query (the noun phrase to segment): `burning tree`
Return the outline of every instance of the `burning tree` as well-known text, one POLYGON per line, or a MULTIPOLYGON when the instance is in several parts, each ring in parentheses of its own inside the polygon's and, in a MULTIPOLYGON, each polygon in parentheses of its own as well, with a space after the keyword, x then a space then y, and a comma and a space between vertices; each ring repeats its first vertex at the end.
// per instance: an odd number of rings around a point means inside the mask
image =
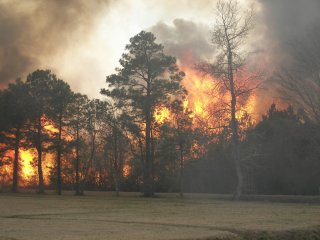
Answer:
MULTIPOLYGON (((228 112, 229 118, 229 127, 231 131, 232 154, 237 180, 237 184, 235 194, 235 199, 239 199, 242 193, 243 183, 243 175, 239 153, 239 123, 237 114, 239 110, 239 101, 243 98, 247 98, 251 91, 247 83, 252 79, 252 76, 244 79, 241 73, 243 71, 245 60, 243 49, 246 37, 247 37, 252 26, 252 18, 253 14, 252 10, 242 13, 237 0, 229 0, 225 1, 219 0, 217 3, 217 14, 216 23, 213 30, 212 37, 212 42, 217 48, 219 53, 214 64, 204 64, 199 67, 204 73, 209 74, 218 79, 216 88, 224 95, 223 100, 227 99, 225 106, 222 110, 228 112)), ((221 109, 217 111, 221 114, 221 109)))
POLYGON ((51 86, 51 82, 57 77, 48 70, 37 70, 32 73, 28 75, 26 83, 27 83, 29 91, 32 101, 33 109, 31 119, 32 129, 30 137, 32 143, 36 149, 37 153, 38 181, 38 193, 44 193, 44 180, 42 164, 43 160, 44 142, 49 140, 46 133, 44 116, 49 114, 51 86))
POLYGON ((17 193, 19 182, 19 173, 20 167, 19 158, 20 148, 25 144, 25 140, 27 131, 27 127, 26 127, 28 119, 30 116, 30 96, 28 93, 27 85, 19 79, 13 84, 9 84, 8 88, 1 93, 1 98, 0 102, 2 103, 0 108, 2 113, 0 119, 0 123, 1 127, 0 132, 0 136, 1 142, 4 146, 0 146, 2 154, 8 150, 14 150, 12 173, 12 191, 17 193))
POLYGON ((102 93, 117 100, 119 105, 126 106, 126 112, 138 126, 144 137, 145 150, 144 173, 144 196, 149 197, 153 195, 153 190, 152 167, 154 154, 152 144, 153 140, 152 127, 155 120, 154 115, 155 110, 158 105, 165 104, 170 101, 174 96, 178 96, 183 93, 183 88, 181 85, 181 81, 184 75, 177 67, 175 57, 167 56, 163 53, 163 46, 155 42, 155 36, 149 32, 142 31, 137 35, 130 39, 130 44, 126 46, 127 53, 123 54, 120 60, 121 68, 116 69, 117 73, 107 77, 108 89, 103 89, 102 93))

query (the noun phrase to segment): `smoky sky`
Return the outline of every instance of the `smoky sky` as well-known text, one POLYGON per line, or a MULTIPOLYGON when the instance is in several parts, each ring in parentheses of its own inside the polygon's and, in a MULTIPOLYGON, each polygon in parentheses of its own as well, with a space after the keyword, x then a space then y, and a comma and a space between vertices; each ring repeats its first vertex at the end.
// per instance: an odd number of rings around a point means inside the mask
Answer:
POLYGON ((208 25, 200 24, 191 21, 180 19, 175 19, 171 25, 161 22, 160 22, 151 28, 150 31, 154 33, 159 41, 164 45, 166 53, 175 56, 179 60, 182 65, 186 66, 191 67, 199 61, 212 58, 214 50, 213 46, 209 40, 210 34, 210 30, 208 25))
POLYGON ((271 103, 275 103, 281 106, 283 104, 282 100, 282 96, 277 90, 278 84, 272 76, 286 68, 290 68, 292 63, 298 57, 296 53, 300 51, 301 46, 306 46, 310 44, 307 34, 312 30, 320 27, 320 0, 259 0, 260 11, 257 12, 256 19, 256 26, 251 36, 253 49, 257 50, 257 53, 252 60, 255 64, 261 64, 264 71, 264 82, 258 90, 257 104, 260 110, 260 113, 264 113, 271 103), (295 44, 296 40, 300 42, 300 47, 295 44))
POLYGON ((2 0, 0 3, 0 84, 3 85, 34 70, 41 67, 50 67, 52 58, 62 52, 73 42, 86 37, 89 27, 109 5, 109 0, 66 0, 35 0, 31 1, 11 0, 2 0))
POLYGON ((264 27, 264 31, 263 35, 264 41, 261 42, 261 48, 263 48, 266 56, 270 59, 269 63, 273 63, 279 65, 286 65, 286 61, 290 61, 290 59, 294 55, 290 53, 293 49, 291 44, 296 40, 303 40, 310 30, 320 25, 320 1, 318 0, 259 0, 262 10, 259 17, 260 19, 260 26, 264 27))
MULTIPOLYGON (((0 88, 19 77, 24 77, 29 73, 38 68, 48 68, 57 73, 62 73, 62 78, 70 83, 79 91, 85 93, 90 92, 99 96, 99 89, 103 87, 105 76, 112 73, 110 69, 114 69, 124 50, 124 46, 129 42, 129 38, 143 30, 151 30, 156 36, 158 41, 164 45, 166 53, 177 57, 181 63, 190 67, 200 60, 213 59, 215 51, 214 47, 210 42, 210 32, 214 24, 215 1, 207 0, 200 0, 196 1, 186 0, 177 1, 167 0, 160 1, 154 0, 89 0, 0 0, 0 88), (102 22, 106 20, 103 35, 93 35, 92 30, 102 22), (83 43, 88 39, 89 47, 83 43), (99 49, 104 44, 105 49, 99 49), (104 59, 96 54, 105 56, 104 59)), ((308 29, 315 25, 320 25, 320 0, 244 0, 240 2, 254 3, 256 7, 255 27, 250 37, 250 45, 255 54, 251 55, 251 63, 265 62, 264 66, 271 72, 281 65, 286 65, 292 54, 288 44, 295 38, 303 37, 308 29)))

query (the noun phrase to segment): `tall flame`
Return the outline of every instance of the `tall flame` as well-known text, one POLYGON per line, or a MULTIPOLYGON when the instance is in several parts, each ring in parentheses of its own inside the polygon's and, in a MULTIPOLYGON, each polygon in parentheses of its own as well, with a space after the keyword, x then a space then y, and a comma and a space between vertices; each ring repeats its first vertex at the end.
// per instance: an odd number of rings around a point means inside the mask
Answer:
MULTIPOLYGON (((203 122, 211 128, 215 128, 214 124, 219 120, 221 125, 225 125, 229 114, 230 114, 228 110, 230 101, 230 94, 227 92, 222 96, 218 89, 217 80, 207 75, 203 76, 193 69, 186 67, 182 67, 182 69, 186 74, 186 75, 182 83, 188 92, 188 95, 183 104, 184 109, 191 110, 191 117, 195 119, 193 123, 194 127, 199 127, 203 128, 203 122), (224 112, 219 110, 225 108, 224 112), (214 119, 216 118, 221 118, 218 120, 214 119)), ((248 115, 254 115, 256 110, 256 104, 257 98, 255 93, 251 93, 238 110, 236 116, 239 120, 248 115)), ((158 124, 162 124, 167 121, 170 121, 170 116, 171 114, 169 109, 165 107, 160 106, 155 110, 154 117, 158 124)))
POLYGON ((184 105, 185 108, 189 108, 192 112, 194 116, 198 116, 203 118, 208 116, 208 111, 205 110, 207 110, 209 105, 212 100, 209 96, 210 91, 214 88, 214 83, 211 78, 206 76, 204 77, 199 76, 196 72, 190 69, 186 68, 184 70, 186 74, 186 76, 183 81, 183 86, 187 89, 188 93, 188 98, 185 100, 184 105))
POLYGON ((34 169, 33 162, 34 158, 31 150, 30 149, 28 150, 20 150, 21 166, 21 172, 23 179, 27 181, 32 179, 36 174, 35 167, 34 169))

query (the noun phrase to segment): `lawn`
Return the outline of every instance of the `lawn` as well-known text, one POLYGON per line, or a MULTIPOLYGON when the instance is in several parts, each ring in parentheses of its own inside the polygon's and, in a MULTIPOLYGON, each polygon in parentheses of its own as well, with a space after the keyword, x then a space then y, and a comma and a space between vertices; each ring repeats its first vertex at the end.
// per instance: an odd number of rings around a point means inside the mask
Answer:
POLYGON ((143 198, 137 193, 123 194, 119 197, 115 197, 113 193, 105 193, 91 192, 79 197, 67 192, 62 196, 57 196, 53 194, 39 195, 28 193, 11 194, 5 193, 0 193, 0 240, 19 239, 75 239, 79 240, 86 239, 130 239, 134 240, 155 239, 283 239, 293 239, 298 235, 298 239, 320 239, 320 204, 315 201, 302 202, 303 198, 287 197, 288 201, 283 202, 284 198, 277 198, 270 201, 261 201, 262 198, 237 202, 232 201, 227 197, 215 195, 188 195, 182 199, 173 194, 160 195, 156 198, 148 199, 143 198))

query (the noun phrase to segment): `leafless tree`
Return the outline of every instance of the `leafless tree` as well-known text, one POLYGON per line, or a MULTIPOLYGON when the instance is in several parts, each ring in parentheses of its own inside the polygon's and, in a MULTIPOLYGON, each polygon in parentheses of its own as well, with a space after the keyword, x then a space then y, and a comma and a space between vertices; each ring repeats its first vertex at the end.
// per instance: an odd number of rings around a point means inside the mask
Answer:
POLYGON ((231 132, 232 153, 237 180, 237 184, 235 192, 235 200, 241 197, 243 185, 243 174, 240 162, 239 151, 239 124, 237 118, 237 111, 239 111, 239 106, 241 102, 241 98, 247 98, 255 87, 251 89, 249 82, 258 76, 250 74, 243 74, 246 61, 244 48, 246 41, 248 35, 253 26, 253 8, 246 11, 242 11, 238 0, 218 0, 216 7, 216 22, 213 29, 211 41, 216 47, 218 51, 215 62, 200 64, 199 69, 204 73, 212 75, 217 81, 217 87, 221 93, 230 97, 224 98, 229 100, 225 102, 225 107, 229 116, 228 124, 230 128, 231 132))

